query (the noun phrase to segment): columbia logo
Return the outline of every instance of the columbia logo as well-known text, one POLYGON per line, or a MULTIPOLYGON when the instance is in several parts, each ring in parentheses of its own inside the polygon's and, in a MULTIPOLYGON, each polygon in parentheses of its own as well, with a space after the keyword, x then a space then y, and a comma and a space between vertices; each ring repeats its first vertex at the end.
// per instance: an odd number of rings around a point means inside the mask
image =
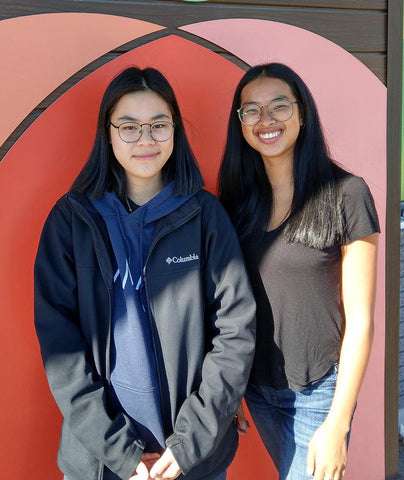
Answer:
POLYGON ((185 257, 179 256, 181 257, 175 257, 177 256, 171 257, 167 257, 165 261, 169 265, 172 263, 181 263, 194 261, 199 260, 199 256, 196 254, 190 254, 189 256, 185 257))

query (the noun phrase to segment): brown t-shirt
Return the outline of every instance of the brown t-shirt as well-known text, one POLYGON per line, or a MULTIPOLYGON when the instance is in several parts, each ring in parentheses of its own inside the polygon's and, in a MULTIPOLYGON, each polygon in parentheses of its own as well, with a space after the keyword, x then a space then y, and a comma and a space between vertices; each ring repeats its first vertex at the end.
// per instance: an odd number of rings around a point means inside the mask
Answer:
MULTIPOLYGON (((252 383, 269 385, 278 389, 289 388, 295 391, 300 391, 308 385, 324 376, 334 363, 338 361, 344 325, 344 312, 340 293, 341 245, 337 244, 331 247, 319 250, 297 243, 288 243, 282 233, 287 221, 273 231, 252 233, 242 244, 257 304, 257 340, 255 358, 251 376, 252 383)), ((345 225, 345 237, 343 243, 346 244, 376 232, 380 231, 377 214, 372 196, 365 182, 359 177, 348 175, 342 182, 342 206, 345 225)))

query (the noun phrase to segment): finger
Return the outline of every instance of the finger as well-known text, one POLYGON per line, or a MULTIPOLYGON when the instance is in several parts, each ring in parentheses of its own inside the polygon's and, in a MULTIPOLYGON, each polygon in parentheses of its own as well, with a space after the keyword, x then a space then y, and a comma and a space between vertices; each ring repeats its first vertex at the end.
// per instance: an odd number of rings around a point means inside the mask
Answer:
POLYGON ((337 470, 334 470, 332 473, 328 472, 324 473, 323 478, 325 480, 340 480, 340 478, 339 474, 337 470))
POLYGON ((245 420, 245 416, 244 412, 243 407, 244 406, 240 405, 236 413, 236 418, 238 418, 244 420, 245 420))
POLYGON ((150 471, 157 460, 148 460, 144 462, 149 472, 150 472, 150 471))
POLYGON ((141 461, 156 460, 160 458, 160 454, 158 453, 143 453, 141 459, 141 461))
POLYGON ((241 419, 239 416, 237 419, 237 429, 239 434, 245 435, 250 427, 249 422, 245 419, 241 419))
POLYGON ((174 462, 164 471, 163 476, 164 474, 164 479, 174 479, 178 477, 181 472, 177 463, 175 462, 174 462))
POLYGON ((314 452, 309 446, 307 458, 307 466, 306 471, 307 469, 307 475, 312 476, 314 475, 315 465, 315 457, 314 452))
POLYGON ((345 474, 345 467, 343 467, 339 470, 336 470, 333 477, 331 478, 334 480, 342 480, 344 478, 345 474))
POLYGON ((150 477, 153 478, 158 478, 162 477, 166 469, 170 466, 172 459, 167 457, 166 457, 164 453, 163 456, 158 460, 157 460, 150 471, 150 477))
POLYGON ((139 462, 139 463, 136 469, 136 474, 128 479, 131 480, 148 480, 149 476, 149 474, 148 470, 146 466, 143 462, 139 462))

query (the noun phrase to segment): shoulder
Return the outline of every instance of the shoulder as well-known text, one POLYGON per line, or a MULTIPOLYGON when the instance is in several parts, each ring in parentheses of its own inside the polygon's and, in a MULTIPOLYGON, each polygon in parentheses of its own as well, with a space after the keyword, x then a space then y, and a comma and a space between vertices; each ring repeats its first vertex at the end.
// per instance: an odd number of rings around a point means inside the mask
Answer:
POLYGON ((343 243, 348 243, 376 232, 380 232, 380 228, 377 211, 373 197, 368 185, 362 177, 347 173, 340 180, 342 211, 345 225, 344 232, 344 239, 343 243))
POLYGON ((230 222, 230 220, 223 206, 216 196, 209 192, 205 190, 200 190, 195 196, 200 206, 202 216, 212 220, 219 219, 219 221, 230 222))
POLYGON ((65 224, 69 224, 72 222, 72 218, 77 210, 77 205, 81 205, 82 210, 89 210, 91 206, 91 202, 90 202, 85 194, 74 193, 72 192, 67 192, 60 197, 55 203, 51 209, 48 216, 46 220, 46 224, 61 225, 65 224))
POLYGON ((216 197, 216 196, 206 190, 202 189, 196 193, 195 196, 198 201, 201 205, 211 205, 220 204, 219 200, 216 197))
POLYGON ((359 176, 347 172, 340 177, 339 184, 343 195, 353 195, 370 194, 370 190, 367 184, 363 178, 359 176))
POLYGON ((357 208, 364 204, 373 210, 376 210, 372 193, 366 181, 361 177, 349 173, 340 179, 339 186, 341 194, 342 205, 344 209, 357 208))

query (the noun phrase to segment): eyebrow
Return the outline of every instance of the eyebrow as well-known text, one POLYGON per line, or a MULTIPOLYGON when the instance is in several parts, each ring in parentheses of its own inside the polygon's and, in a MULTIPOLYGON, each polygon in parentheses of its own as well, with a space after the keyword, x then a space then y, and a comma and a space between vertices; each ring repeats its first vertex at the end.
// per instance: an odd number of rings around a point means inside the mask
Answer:
MULTIPOLYGON (((120 121, 127 121, 138 122, 139 120, 129 115, 124 115, 120 117, 117 119, 120 121)), ((171 118, 166 114, 162 113, 152 116, 151 118, 151 122, 152 121, 163 119, 167 119, 171 118)))
MULTIPOLYGON (((274 101, 282 100, 286 99, 290 101, 294 101, 291 99, 286 95, 281 95, 275 98, 274 98, 267 103, 270 103, 274 101)), ((245 102, 244 105, 253 104, 260 104, 260 102, 251 100, 252 101, 245 102)))

